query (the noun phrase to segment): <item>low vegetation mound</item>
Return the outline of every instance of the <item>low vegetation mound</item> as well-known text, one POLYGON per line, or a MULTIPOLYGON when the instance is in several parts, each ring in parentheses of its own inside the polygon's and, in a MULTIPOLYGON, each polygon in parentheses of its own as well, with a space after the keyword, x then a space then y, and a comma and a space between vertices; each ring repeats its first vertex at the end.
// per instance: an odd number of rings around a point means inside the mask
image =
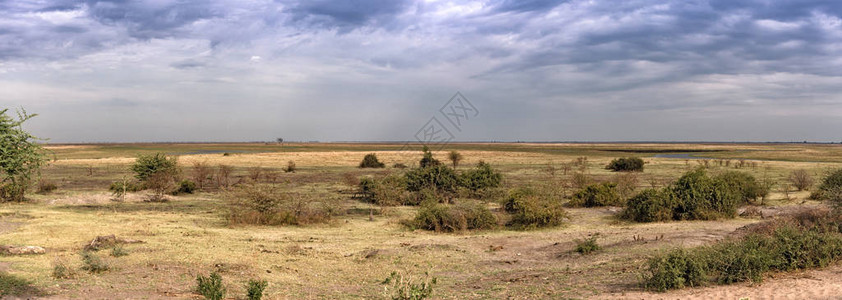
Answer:
POLYGON ((811 197, 811 198, 823 200, 838 200, 842 194, 842 169, 838 169, 827 176, 822 182, 818 189, 811 197))
POLYGON ((534 190, 527 188, 519 188, 511 191, 505 201, 503 207, 506 212, 510 214, 511 218, 507 224, 509 226, 516 229, 533 229, 537 228, 558 226, 562 224, 566 214, 560 202, 554 201, 538 196, 534 190))
POLYGON ((239 186, 223 194, 228 206, 227 220, 231 224, 276 225, 301 225, 315 223, 323 223, 330 220, 338 210, 328 199, 318 199, 312 196, 286 192, 277 187, 269 185, 252 184, 239 186))
POLYGON ((405 223, 409 228, 430 230, 440 232, 452 232, 479 229, 491 229, 497 227, 497 218, 484 204, 474 201, 468 201, 452 205, 426 202, 420 208, 415 218, 405 223))
POLYGON ((842 259, 842 236, 839 231, 839 217, 833 213, 806 213, 781 221, 774 221, 755 228, 752 232, 737 238, 723 241, 712 245, 687 250, 679 249, 650 259, 648 268, 644 275, 644 285, 647 289, 658 291, 711 284, 728 284, 747 281, 760 282, 767 273, 778 271, 790 271, 824 267, 842 259), (838 226, 822 226, 833 222, 838 226))
POLYGON ((475 168, 464 172, 460 175, 459 186, 465 188, 474 193, 491 188, 495 188, 500 186, 502 182, 502 175, 494 170, 489 164, 482 161, 480 161, 475 168))
POLYGON ((756 189, 757 184, 753 177, 729 172, 719 176, 709 177, 703 167, 685 174, 671 185, 660 190, 648 189, 633 197, 627 201, 627 207, 621 215, 623 218, 639 222, 650 222, 672 220, 713 220, 723 218, 733 218, 736 214, 736 207, 747 200, 756 198, 756 189))
POLYGON ((624 201, 619 195, 616 188, 617 184, 608 182, 593 184, 587 186, 574 194, 573 198, 567 204, 574 207, 590 207, 613 206, 624 206, 624 201))
POLYGON ((375 153, 366 154, 359 166, 361 168, 384 168, 385 164, 379 161, 375 153))
POLYGON ((626 158, 618 158, 611 161, 606 167, 606 169, 618 172, 642 172, 644 169, 644 163, 643 159, 636 157, 628 157, 626 158))

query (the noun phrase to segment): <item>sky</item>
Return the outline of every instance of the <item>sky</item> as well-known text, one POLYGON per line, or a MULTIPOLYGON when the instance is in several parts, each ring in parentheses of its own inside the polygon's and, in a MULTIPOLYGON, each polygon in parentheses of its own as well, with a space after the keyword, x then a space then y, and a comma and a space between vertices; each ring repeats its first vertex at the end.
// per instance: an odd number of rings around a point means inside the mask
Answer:
POLYGON ((52 143, 202 141, 266 141, 280 137, 290 141, 414 141, 434 123, 451 141, 842 141, 842 1, 804 0, 547 1, 543 0, 460 1, 417 0, 135 1, 22 1, 0 0, 0 107, 39 113, 24 128, 52 143), (450 101, 459 92, 460 107, 470 107, 464 118, 449 119, 450 101))

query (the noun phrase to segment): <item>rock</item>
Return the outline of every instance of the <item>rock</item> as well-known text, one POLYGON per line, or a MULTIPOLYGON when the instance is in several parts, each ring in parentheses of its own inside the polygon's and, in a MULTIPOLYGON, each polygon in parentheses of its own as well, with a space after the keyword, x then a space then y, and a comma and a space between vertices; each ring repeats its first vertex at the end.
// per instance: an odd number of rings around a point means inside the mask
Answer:
POLYGON ((47 252, 43 247, 35 246, 0 246, 0 254, 11 255, 24 255, 39 254, 43 254, 47 252))

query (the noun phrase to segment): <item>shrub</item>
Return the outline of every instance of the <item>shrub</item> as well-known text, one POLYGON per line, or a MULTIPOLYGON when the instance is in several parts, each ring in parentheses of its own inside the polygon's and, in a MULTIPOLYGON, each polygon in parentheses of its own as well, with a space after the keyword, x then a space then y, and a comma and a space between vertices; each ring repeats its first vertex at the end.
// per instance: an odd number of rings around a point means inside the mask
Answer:
POLYGON ((788 179, 792 184, 795 187, 800 191, 807 190, 813 185, 813 179, 809 172, 803 169, 801 169, 792 171, 788 179))
POLYGON ((422 300, 432 296, 433 288, 437 283, 437 278, 429 276, 429 273, 425 273, 425 277, 418 282, 415 281, 410 278, 407 278, 397 272, 392 272, 389 278, 383 281, 383 284, 392 284, 394 290, 390 299, 397 300, 422 300))
POLYGON ((457 168, 459 163, 463 160, 463 155, 456 151, 450 151, 448 154, 448 159, 451 161, 453 168, 457 168))
POLYGON ((412 228, 430 230, 440 232, 451 232, 478 229, 493 229, 497 224, 497 219, 486 206, 481 203, 475 202, 467 202, 454 205, 431 203, 427 203, 421 206, 414 219, 405 224, 412 228))
POLYGON ((154 174, 165 174, 176 175, 178 166, 176 157, 169 157, 163 153, 156 153, 149 155, 139 155, 134 164, 132 165, 131 170, 135 173, 135 177, 142 182, 145 182, 148 178, 154 174))
POLYGON ((39 194, 47 194, 52 192, 55 191, 58 187, 54 182, 42 179, 38 181, 37 192, 39 194))
POLYGON ((63 261, 56 259, 53 265, 52 277, 58 279, 68 279, 73 277, 74 273, 72 269, 66 265, 63 261))
POLYGON ((644 286, 648 289, 661 291, 689 286, 697 286, 709 282, 723 284, 747 281, 760 282, 765 274, 772 271, 792 271, 826 266, 842 258, 842 236, 837 232, 824 232, 820 230, 795 227, 786 222, 772 221, 759 227, 767 229, 761 233, 751 233, 740 238, 722 241, 712 245, 688 250, 676 250, 664 255, 654 257, 650 261, 648 270, 644 277, 644 286))
POLYGON ((618 171, 629 172, 633 171, 638 172, 642 172, 644 168, 644 162, 641 158, 633 157, 629 157, 627 158, 618 158, 611 161, 606 167, 606 169, 614 171, 618 171))
POLYGON ((297 169, 297 167, 294 161, 290 160, 291 161, 288 161, 287 165, 283 170, 288 173, 294 173, 297 169))
POLYGON ((581 172, 577 172, 572 175, 571 182, 572 186, 577 189, 585 188, 587 185, 591 184, 592 180, 589 175, 586 174, 581 172))
POLYGON ((425 145, 423 148, 423 156, 419 163, 420 167, 423 168, 432 167, 441 165, 441 162, 434 158, 432 153, 430 152, 428 147, 425 145))
POLYGON ((749 194, 741 189, 746 186, 739 183, 729 183, 725 177, 710 178, 704 169, 700 168, 685 174, 674 183, 660 191, 654 190, 646 190, 629 200, 626 208, 621 217, 640 222, 648 222, 670 220, 710 220, 725 217, 731 218, 735 216, 737 205, 749 194))
POLYGON ((231 224, 276 225, 299 225, 313 223, 326 222, 335 214, 336 210, 328 200, 316 200, 320 198, 303 195, 283 192, 276 187, 265 185, 252 184, 248 185, 242 185, 225 193, 224 197, 228 206, 227 220, 231 224))
POLYGON ((673 220, 673 210, 675 206, 674 199, 668 189, 657 190, 655 189, 647 189, 627 201, 627 206, 621 214, 621 218, 632 220, 638 222, 655 222, 673 220))
POLYGON ((247 292, 247 299, 252 300, 258 300, 262 299, 264 291, 268 285, 268 282, 265 280, 260 280, 252 279, 248 281, 246 286, 247 292))
POLYGON ((222 188, 227 188, 230 184, 230 176, 234 169, 233 167, 226 165, 219 165, 217 168, 215 179, 217 187, 222 188))
POLYGON ((204 189, 209 187, 209 183, 213 180, 214 176, 214 169, 210 166, 205 163, 201 162, 194 162, 192 169, 192 178, 195 183, 199 189, 204 189))
POLYGON ((128 254, 128 252, 120 245, 115 245, 111 250, 111 251, 110 255, 113 257, 118 257, 127 256, 128 254))
POLYGON ((404 169, 408 167, 405 164, 401 163, 396 163, 391 167, 398 169, 404 169))
POLYGON ((648 268, 644 276, 644 287, 649 290, 662 291, 687 287, 700 286, 706 281, 706 269, 707 265, 696 255, 682 249, 678 249, 670 252, 665 255, 655 257, 649 260, 648 268))
POLYGON ((519 229, 531 229, 545 227, 549 227, 561 225, 566 214, 563 208, 559 202, 551 201, 538 197, 532 189, 516 189, 511 191, 503 206, 505 211, 511 214, 511 218, 507 225, 519 229))
POLYGON ((735 171, 727 171, 713 178, 720 182, 741 196, 741 203, 755 204, 757 199, 761 197, 764 191, 760 184, 757 181, 754 176, 747 173, 735 171))
POLYGON ((502 175, 494 170, 490 165, 482 161, 477 164, 476 168, 462 173, 459 179, 460 186, 464 187, 475 193, 479 191, 491 188, 499 187, 502 181, 502 175))
POLYGON ((597 242, 598 234, 596 234, 583 240, 574 240, 576 244, 574 251, 584 255, 590 254, 601 249, 597 242))
POLYGON ((362 196, 364 200, 383 206, 406 205, 415 205, 419 204, 409 195, 406 189, 406 182, 403 176, 389 175, 379 179, 362 178, 358 186, 358 193, 362 196))
POLYGON ((114 197, 122 197, 125 193, 130 192, 136 192, 144 189, 141 183, 125 180, 127 181, 116 181, 111 183, 109 189, 114 197))
POLYGON ((147 177, 144 183, 144 186, 149 189, 152 189, 153 193, 151 197, 146 201, 155 202, 161 202, 166 201, 165 195, 173 193, 176 191, 175 177, 171 173, 165 172, 156 172, 147 177))
POLYGON ((0 146, 0 201, 13 201, 20 202, 24 200, 24 195, 34 176, 47 161, 47 157, 37 138, 22 129, 22 124, 37 115, 27 113, 23 108, 18 113, 18 118, 14 119, 7 114, 8 109, 2 109, 0 113, 0 146))
POLYGON ((676 181, 672 186, 672 193, 676 199, 673 203, 677 205, 674 210, 674 220, 711 220, 723 217, 735 217, 737 205, 740 203, 740 193, 722 180, 715 180, 709 177, 702 167, 693 171, 688 172, 676 181))
POLYGON ((842 189, 842 168, 831 173, 825 178, 820 186, 814 196, 811 196, 811 198, 820 199, 829 199, 830 193, 842 189))
POLYGON ((379 161, 375 153, 366 154, 359 166, 361 168, 384 168, 385 164, 379 161))
POLYGON ((624 201, 618 194, 616 190, 616 183, 600 183, 598 184, 593 184, 588 186, 574 194, 573 199, 568 203, 572 206, 581 207, 615 206, 622 206, 624 201))
POLYGON ((459 179, 453 169, 440 164, 425 167, 415 168, 405 173, 406 182, 408 191, 415 192, 421 191, 422 189, 429 188, 441 193, 450 194, 454 193, 459 183, 459 179))
POLYGON ((188 180, 183 180, 179 182, 178 187, 175 192, 175 194, 192 194, 197 188, 196 183, 192 181, 188 180))
POLYGON ((95 254, 89 251, 83 251, 81 255, 82 255, 82 262, 83 264, 82 269, 91 273, 99 273, 110 270, 110 265, 101 258, 95 254))
POLYGON ((197 285, 196 292, 201 295, 206 299, 215 300, 221 300, 225 298, 226 289, 222 283, 222 277, 218 273, 214 272, 207 277, 200 274, 196 276, 197 285))

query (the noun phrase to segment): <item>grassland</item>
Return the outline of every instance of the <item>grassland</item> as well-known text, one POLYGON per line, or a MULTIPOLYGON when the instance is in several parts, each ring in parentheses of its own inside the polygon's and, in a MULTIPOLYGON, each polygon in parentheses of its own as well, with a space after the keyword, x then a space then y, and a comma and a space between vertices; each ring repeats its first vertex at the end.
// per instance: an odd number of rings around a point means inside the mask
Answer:
MULTIPOLYGON (((345 176, 381 175, 398 169, 365 170, 356 167, 366 153, 374 152, 388 166, 398 163, 417 165, 419 151, 402 151, 401 144, 169 144, 51 145, 55 160, 43 170, 43 178, 59 185, 57 191, 44 195, 31 194, 28 204, 0 204, 0 245, 35 245, 47 248, 45 255, 0 257, 0 272, 29 281, 21 293, 55 299, 194 298, 195 275, 220 271, 232 296, 244 296, 244 283, 251 278, 268 279, 267 299, 331 298, 388 298, 383 281, 393 271, 418 275, 428 272, 439 278, 434 296, 449 299, 480 298, 603 298, 694 297, 693 290, 653 295, 639 289, 639 276, 647 258, 664 249, 703 245, 725 238, 741 227, 761 220, 757 218, 641 224, 623 222, 616 219, 617 208, 569 209, 569 218, 563 227, 531 231, 494 230, 447 234, 408 230, 398 222, 414 215, 414 207, 376 208, 351 198, 351 188, 342 182, 345 176), (235 167, 234 176, 245 176, 249 168, 259 166, 279 173, 285 188, 332 201, 342 207, 342 215, 327 224, 300 226, 228 226, 224 220, 225 204, 218 193, 211 192, 175 197, 167 203, 142 203, 143 194, 131 194, 125 202, 113 202, 107 190, 110 183, 130 175, 129 166, 137 155, 158 152, 176 155, 184 168, 195 162, 235 167), (124 246, 130 255, 110 258, 106 250, 100 253, 114 268, 98 275, 80 271, 80 251, 93 237, 110 234, 145 241, 124 246), (603 250, 586 256, 573 252, 575 241, 597 233, 603 250), (76 272, 70 279, 56 279, 51 276, 55 264, 64 263, 76 272), (297 173, 279 172, 290 161, 296 161, 297 173)), ((639 156, 646 160, 646 171, 638 175, 638 189, 661 185, 706 162, 702 159, 655 157, 667 153, 685 153, 697 157, 752 161, 740 170, 783 184, 792 170, 805 169, 819 179, 829 170, 842 167, 842 148, 838 145, 776 144, 507 144, 475 143, 447 145, 446 151, 457 150, 465 156, 464 167, 484 160, 503 173, 505 188, 531 185, 540 187, 565 186, 572 174, 546 172, 548 165, 556 167, 580 157, 588 157, 587 172, 597 180, 610 180, 617 175, 602 168, 614 157, 639 156)), ((761 210, 768 216, 803 207, 822 205, 806 199, 809 192, 794 192, 785 200, 779 183, 761 210)), ((752 290, 740 285, 702 292, 739 296, 752 296, 752 290)), ((771 286, 803 284, 799 278, 782 278, 765 283, 771 286)), ((734 169, 708 161, 711 172, 734 169)), ((435 155, 443 160, 446 152, 438 151, 435 155)))

